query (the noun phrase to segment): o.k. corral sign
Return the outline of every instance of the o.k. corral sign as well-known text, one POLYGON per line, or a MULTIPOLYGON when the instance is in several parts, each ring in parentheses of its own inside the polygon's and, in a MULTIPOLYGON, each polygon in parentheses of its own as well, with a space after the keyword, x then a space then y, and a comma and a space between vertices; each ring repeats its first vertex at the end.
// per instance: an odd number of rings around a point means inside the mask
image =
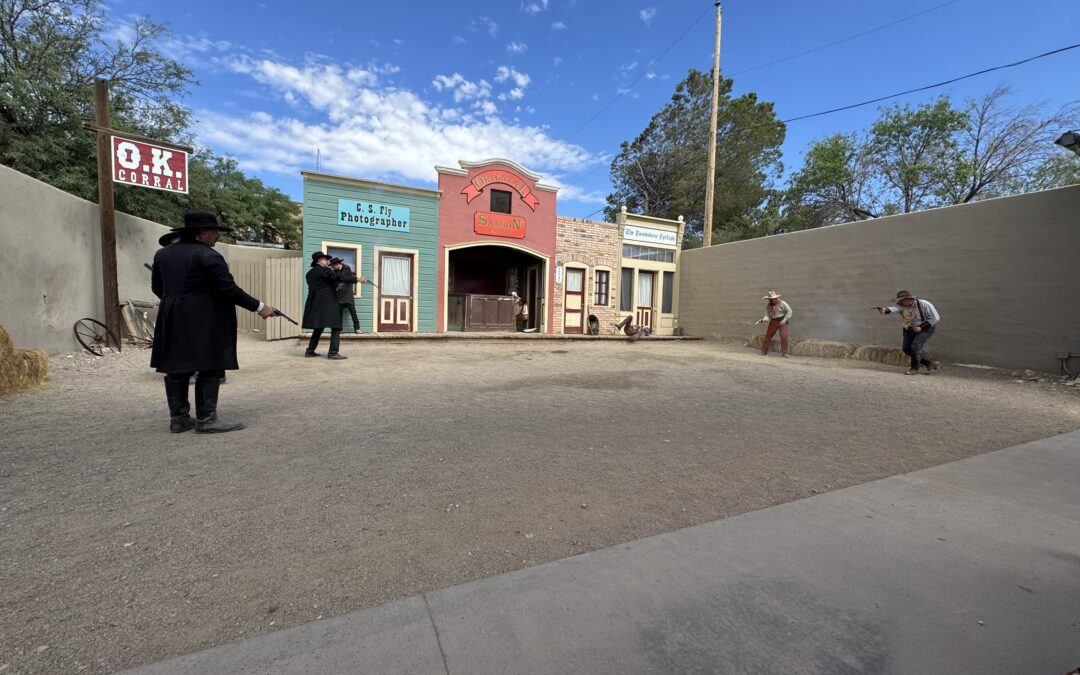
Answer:
POLYGON ((113 182, 179 193, 188 193, 188 153, 171 147, 159 146, 149 142, 135 140, 115 135, 111 135, 113 182))

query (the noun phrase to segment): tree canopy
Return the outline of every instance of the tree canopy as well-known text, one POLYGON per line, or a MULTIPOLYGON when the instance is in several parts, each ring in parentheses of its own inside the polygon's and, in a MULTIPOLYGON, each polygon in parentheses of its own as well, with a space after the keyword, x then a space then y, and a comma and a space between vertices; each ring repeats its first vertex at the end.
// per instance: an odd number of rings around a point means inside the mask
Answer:
MULTIPOLYGON (((116 129, 183 144, 192 144, 191 113, 180 101, 195 82, 189 68, 163 54, 160 46, 169 36, 165 26, 138 17, 125 37, 113 40, 106 36, 104 15, 97 0, 0 0, 0 163, 87 200, 97 201, 96 146, 94 134, 82 128, 82 121, 93 120, 94 80, 101 77, 110 81, 111 125, 116 129)), ((299 245, 301 235, 300 207, 278 190, 242 173, 233 159, 216 157, 208 149, 200 149, 189 158, 189 195, 179 195, 117 184, 114 199, 119 210, 168 225, 180 224, 183 211, 196 208, 212 211, 224 222, 238 229, 237 237, 299 245)))
POLYGON ((790 177, 783 201, 782 227, 786 230, 806 229, 880 215, 902 213, 1071 184, 1080 182, 1080 159, 1053 145, 1054 138, 1063 131, 1077 126, 1078 118, 1076 105, 1049 112, 1043 104, 1010 106, 1008 88, 1000 87, 957 108, 947 95, 919 106, 895 105, 880 109, 879 117, 864 133, 834 134, 814 142, 805 154, 803 167, 790 177))
MULTIPOLYGON (((607 198, 606 215, 612 220, 622 204, 632 211, 673 219, 683 215, 687 223, 687 245, 692 246, 701 241, 704 216, 712 82, 711 75, 691 68, 686 79, 677 85, 671 100, 633 141, 623 143, 611 166, 611 179, 614 190, 607 198)), ((745 238, 760 233, 774 194, 769 183, 781 175, 780 147, 784 140, 785 126, 776 117, 771 103, 759 101, 753 93, 732 97, 732 80, 721 78, 718 105, 717 166, 714 211, 714 240, 720 241, 745 238)))

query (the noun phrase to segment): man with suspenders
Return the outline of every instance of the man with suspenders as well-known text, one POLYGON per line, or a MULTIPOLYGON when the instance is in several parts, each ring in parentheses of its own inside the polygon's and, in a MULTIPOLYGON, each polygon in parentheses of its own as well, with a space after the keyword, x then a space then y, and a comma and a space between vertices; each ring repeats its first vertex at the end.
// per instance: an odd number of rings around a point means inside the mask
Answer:
POLYGON ((906 290, 898 291, 894 304, 886 307, 876 307, 881 314, 899 313, 903 330, 903 352, 911 358, 908 375, 918 374, 920 365, 925 366, 928 374, 940 368, 940 363, 932 362, 923 355, 923 348, 933 334, 941 317, 932 303, 926 300, 917 298, 906 290))

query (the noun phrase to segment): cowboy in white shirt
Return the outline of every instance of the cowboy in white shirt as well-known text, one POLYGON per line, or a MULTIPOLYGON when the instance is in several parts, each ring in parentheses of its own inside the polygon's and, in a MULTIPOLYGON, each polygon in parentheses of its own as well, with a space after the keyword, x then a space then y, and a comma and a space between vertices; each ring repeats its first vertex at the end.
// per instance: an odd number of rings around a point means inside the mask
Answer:
POLYGON ((793 312, 789 304, 782 300, 782 296, 770 290, 763 299, 767 300, 765 315, 755 325, 762 323, 768 323, 762 346, 762 355, 767 355, 774 335, 779 332, 781 346, 781 353, 786 359, 790 355, 788 338, 789 332, 788 324, 793 316, 793 312))
POLYGON ((933 334, 937 325, 940 320, 940 316, 933 304, 926 300, 917 298, 906 290, 898 291, 894 304, 886 307, 877 307, 878 311, 883 314, 899 313, 903 330, 903 352, 911 357, 910 368, 908 375, 918 374, 920 365, 925 366, 928 374, 940 368, 940 363, 931 361, 922 354, 925 344, 933 334))

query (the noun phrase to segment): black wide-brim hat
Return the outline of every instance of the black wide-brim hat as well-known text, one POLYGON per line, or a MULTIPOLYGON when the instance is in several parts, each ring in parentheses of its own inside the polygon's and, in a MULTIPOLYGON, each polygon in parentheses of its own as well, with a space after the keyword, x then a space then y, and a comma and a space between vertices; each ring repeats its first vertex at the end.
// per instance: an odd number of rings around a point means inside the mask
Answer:
POLYGON ((331 256, 321 251, 319 251, 312 254, 312 262, 316 262, 323 258, 331 259, 331 256))
POLYGON ((175 230, 171 230, 163 235, 158 239, 158 242, 161 247, 167 246, 177 240, 180 236, 179 232, 175 230))
POLYGON ((204 229, 218 229, 225 232, 232 231, 230 227, 221 225, 214 214, 206 211, 189 211, 184 213, 184 226, 173 229, 177 231, 204 229))

